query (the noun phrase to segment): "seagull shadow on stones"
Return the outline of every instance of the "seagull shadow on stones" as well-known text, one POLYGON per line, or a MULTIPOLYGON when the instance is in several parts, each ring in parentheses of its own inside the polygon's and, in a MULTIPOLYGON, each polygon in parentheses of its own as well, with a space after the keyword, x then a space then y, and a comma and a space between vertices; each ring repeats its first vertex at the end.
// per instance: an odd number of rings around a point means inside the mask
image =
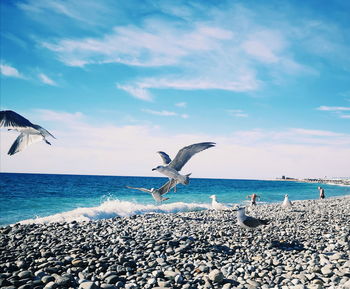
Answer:
POLYGON ((294 240, 290 242, 284 241, 272 240, 269 245, 269 249, 275 248, 286 251, 293 251, 291 250, 301 251, 305 249, 303 244, 297 240, 294 240))

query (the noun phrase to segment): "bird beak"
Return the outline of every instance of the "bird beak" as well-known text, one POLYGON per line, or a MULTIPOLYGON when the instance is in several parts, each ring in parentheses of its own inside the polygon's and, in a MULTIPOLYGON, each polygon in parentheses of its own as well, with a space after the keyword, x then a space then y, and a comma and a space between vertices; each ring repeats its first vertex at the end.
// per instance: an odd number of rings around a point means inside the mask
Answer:
POLYGON ((156 170, 156 168, 153 168, 152 171, 156 170))

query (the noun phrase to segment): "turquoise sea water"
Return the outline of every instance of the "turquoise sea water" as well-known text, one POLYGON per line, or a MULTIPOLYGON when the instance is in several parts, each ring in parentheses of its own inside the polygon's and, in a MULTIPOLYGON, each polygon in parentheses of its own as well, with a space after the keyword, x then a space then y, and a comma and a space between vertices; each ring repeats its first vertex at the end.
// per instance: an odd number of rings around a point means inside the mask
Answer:
MULTIPOLYGON (((206 179, 191 179, 188 186, 178 185, 176 194, 172 191, 167 194, 170 199, 160 205, 155 203, 153 199, 148 193, 127 189, 127 185, 136 187, 157 188, 168 180, 164 178, 140 177, 65 175, 26 174, 18 174, 0 173, 0 226, 12 224, 23 220, 41 222, 83 220, 94 220, 119 216, 125 216, 155 212, 164 213, 209 209, 211 201, 208 196, 216 194, 219 202, 230 205, 234 203, 242 204, 247 201, 246 196, 255 192, 261 196, 261 202, 281 202, 285 194, 288 194, 291 200, 318 199, 318 184, 275 181, 252 180, 206 179)), ((350 195, 350 187, 321 184, 325 189, 326 197, 350 195)))

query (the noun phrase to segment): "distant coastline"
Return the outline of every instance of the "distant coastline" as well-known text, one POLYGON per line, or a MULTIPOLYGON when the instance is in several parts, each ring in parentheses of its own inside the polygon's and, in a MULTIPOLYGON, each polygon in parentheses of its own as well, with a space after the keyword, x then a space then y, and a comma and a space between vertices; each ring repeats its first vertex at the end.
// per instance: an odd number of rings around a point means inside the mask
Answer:
POLYGON ((276 178, 276 180, 281 181, 289 181, 298 182, 313 183, 317 183, 333 185, 348 186, 350 186, 350 178, 329 179, 325 178, 309 178, 301 179, 289 177, 283 177, 281 178, 276 178))

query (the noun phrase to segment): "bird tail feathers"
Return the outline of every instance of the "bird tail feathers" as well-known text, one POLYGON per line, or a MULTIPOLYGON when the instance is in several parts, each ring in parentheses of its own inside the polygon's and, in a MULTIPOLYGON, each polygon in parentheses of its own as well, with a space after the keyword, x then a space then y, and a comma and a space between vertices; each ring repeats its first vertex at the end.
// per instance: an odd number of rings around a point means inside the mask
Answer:
POLYGON ((269 223, 269 221, 267 220, 260 220, 261 224, 264 225, 268 225, 269 223))
POLYGON ((188 173, 190 174, 185 175, 185 182, 184 182, 186 185, 189 184, 189 176, 193 173, 188 173))

